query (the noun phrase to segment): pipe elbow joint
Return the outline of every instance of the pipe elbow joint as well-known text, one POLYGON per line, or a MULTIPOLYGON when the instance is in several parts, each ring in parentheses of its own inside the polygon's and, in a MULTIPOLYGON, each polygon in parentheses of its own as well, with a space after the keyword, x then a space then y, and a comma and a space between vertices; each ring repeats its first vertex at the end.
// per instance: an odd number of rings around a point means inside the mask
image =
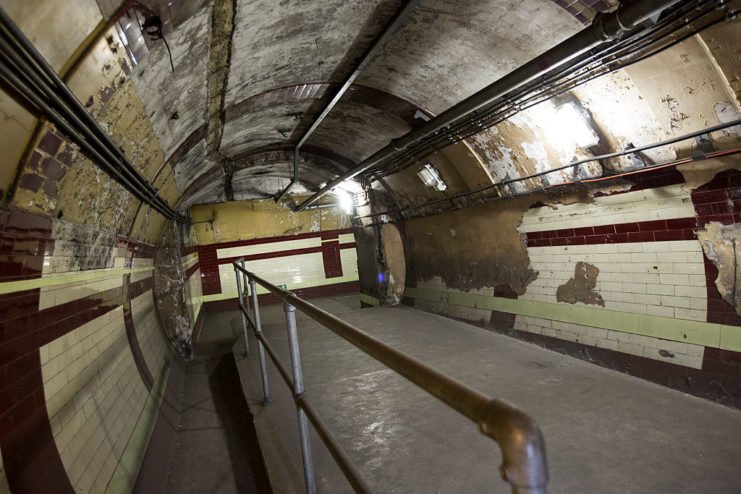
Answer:
POLYGON ((394 139, 391 141, 391 145, 392 145, 394 150, 398 152, 404 151, 406 149, 407 145, 403 143, 401 139, 394 139))
POLYGON ((502 478, 513 486, 514 492, 531 493, 545 493, 545 488, 548 478, 547 463, 543 436, 537 424, 527 415, 519 409, 499 400, 491 400, 480 410, 478 423, 480 431, 497 442, 501 450, 503 461, 500 470, 502 478))

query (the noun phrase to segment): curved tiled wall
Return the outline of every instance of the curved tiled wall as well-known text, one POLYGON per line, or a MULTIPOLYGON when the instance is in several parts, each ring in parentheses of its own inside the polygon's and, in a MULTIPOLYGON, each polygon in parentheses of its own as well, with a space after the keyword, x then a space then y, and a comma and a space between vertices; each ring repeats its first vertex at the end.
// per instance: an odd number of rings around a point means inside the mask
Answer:
POLYGON ((90 228, 11 209, 2 214, 3 275, 0 281, 0 351, 2 358, 0 368, 0 441, 5 475, 12 492, 103 492, 111 488, 132 486, 157 412, 158 392, 167 375, 170 356, 168 346, 154 314, 152 246, 90 228))

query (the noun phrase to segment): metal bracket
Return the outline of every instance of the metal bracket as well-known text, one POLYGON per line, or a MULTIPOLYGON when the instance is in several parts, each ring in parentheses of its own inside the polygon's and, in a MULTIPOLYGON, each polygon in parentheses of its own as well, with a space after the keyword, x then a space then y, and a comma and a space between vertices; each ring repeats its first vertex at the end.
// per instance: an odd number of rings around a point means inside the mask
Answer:
MULTIPOLYGON (((646 167, 645 163, 641 156, 637 153, 633 153, 628 155, 631 160, 633 164, 634 169, 640 169, 646 167)), ((636 147, 630 142, 624 151, 627 151, 636 147)))
POLYGON ((709 134, 706 133, 695 137, 695 142, 697 146, 697 150, 690 154, 693 159, 704 159, 706 155, 716 150, 715 149, 710 138, 709 134))
MULTIPOLYGON (((514 184, 515 183, 509 183, 505 185, 511 197, 516 195, 516 190, 514 184)), ((512 179, 509 175, 510 174, 505 174, 505 175, 502 182, 506 182, 512 179)))

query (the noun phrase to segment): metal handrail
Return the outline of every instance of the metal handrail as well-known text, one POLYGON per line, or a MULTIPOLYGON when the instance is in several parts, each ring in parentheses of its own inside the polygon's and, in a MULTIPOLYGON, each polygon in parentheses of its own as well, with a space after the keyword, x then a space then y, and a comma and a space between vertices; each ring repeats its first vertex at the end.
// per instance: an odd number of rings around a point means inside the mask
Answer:
MULTIPOLYGON (((544 442, 541 431, 533 420, 519 409, 501 400, 492 399, 414 358, 407 355, 288 291, 281 289, 246 269, 243 258, 233 263, 238 286, 238 298, 243 320, 244 336, 247 340, 246 325, 253 327, 258 343, 265 404, 269 401, 266 372, 263 353, 265 349, 287 385, 292 389, 299 416, 299 429, 303 453, 309 452, 308 433, 302 422, 307 416, 356 492, 372 492, 362 475, 353 464, 311 405, 303 389, 294 307, 298 309, 336 334, 459 412, 477 424, 481 432, 497 442, 501 450, 503 461, 500 470, 502 478, 510 484, 514 494, 545 494, 548 477, 544 442), (256 289, 257 283, 283 300, 287 321, 293 380, 262 333, 256 289), (250 305, 247 293, 247 279, 251 290, 254 319, 250 314, 250 305)), ((310 455, 304 453, 303 458, 307 494, 315 493, 310 455)), ((249 349, 245 340, 245 355, 249 349)))

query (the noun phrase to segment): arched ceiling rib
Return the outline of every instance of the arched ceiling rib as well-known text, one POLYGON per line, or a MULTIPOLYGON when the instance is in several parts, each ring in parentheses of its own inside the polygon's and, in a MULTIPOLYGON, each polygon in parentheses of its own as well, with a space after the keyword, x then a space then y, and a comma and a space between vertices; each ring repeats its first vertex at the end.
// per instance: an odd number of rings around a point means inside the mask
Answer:
MULTIPOLYGON (((174 172, 184 204, 224 200, 224 188, 235 191, 235 198, 252 193, 269 195, 268 189, 290 178, 290 152, 343 80, 372 43, 401 4, 398 0, 351 2, 340 0, 274 2, 235 0, 232 25, 214 28, 210 2, 169 34, 176 71, 171 74, 164 47, 155 45, 133 74, 174 172), (208 60, 215 45, 229 50, 230 70, 221 88, 223 132, 215 148, 223 160, 212 160, 206 91, 217 80, 208 73, 208 60), (247 184, 261 176, 262 183, 247 184)), ((432 116, 441 112, 584 28, 597 12, 616 8, 616 0, 582 0, 564 3, 559 0, 532 0, 517 2, 502 0, 423 0, 403 26, 392 36, 302 148, 302 168, 298 180, 309 190, 327 181, 432 116)), ((573 156, 571 151, 540 142, 550 139, 537 110, 469 139, 467 151, 453 161, 473 163, 467 173, 493 180, 559 165, 573 156)), ((596 123, 606 129, 600 145, 613 149, 663 132, 662 119, 654 116, 657 105, 646 107, 640 95, 646 88, 626 75, 591 85, 589 91, 575 91, 575 97, 595 115, 596 123), (604 121, 610 114, 609 82, 624 93, 632 112, 643 115, 640 129, 627 131, 604 121)))
MULTIPOLYGON (((545 0, 518 3, 464 0, 451 9, 448 1, 432 0, 423 2, 364 72, 306 144, 357 162, 412 128, 417 120, 444 109, 579 29, 581 24, 555 4, 545 0)), ((373 42, 402 3, 398 1, 338 2, 237 2, 230 41, 231 59, 223 109, 224 130, 218 150, 229 160, 236 161, 262 149, 295 144, 319 112, 335 86, 352 68, 354 63, 373 42)), ((210 8, 206 6, 169 35, 174 49, 175 74, 169 73, 164 46, 155 46, 135 70, 136 83, 153 119, 154 126, 173 165, 179 189, 184 193, 216 164, 206 158, 206 96, 209 37, 211 33, 210 8), (180 57, 189 52, 188 60, 180 57)), ((322 163, 307 164, 320 172, 322 163)))

